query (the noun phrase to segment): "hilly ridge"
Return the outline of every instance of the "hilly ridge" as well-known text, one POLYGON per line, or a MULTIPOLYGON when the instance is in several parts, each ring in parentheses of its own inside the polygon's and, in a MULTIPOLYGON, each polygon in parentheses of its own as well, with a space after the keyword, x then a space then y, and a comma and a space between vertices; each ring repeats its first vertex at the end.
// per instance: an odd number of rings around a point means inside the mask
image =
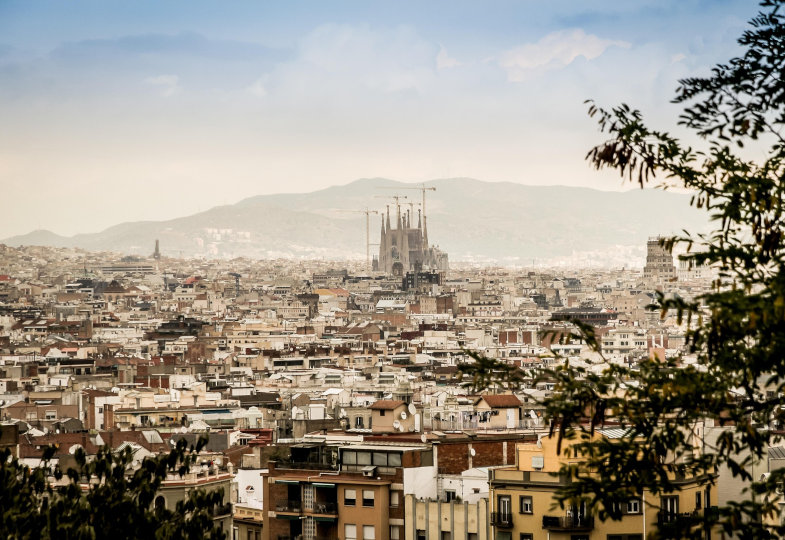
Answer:
MULTIPOLYGON (((425 184, 437 190, 426 192, 429 240, 448 252, 452 260, 474 260, 510 262, 562 258, 585 252, 598 254, 607 253, 609 264, 622 245, 643 248, 647 237, 687 230, 706 230, 707 215, 690 207, 688 195, 649 189, 620 192, 608 192, 585 188, 558 186, 528 186, 505 182, 483 182, 471 178, 432 180, 425 184)), ((37 231, 3 240, 7 245, 47 245, 150 255, 156 238, 160 240, 162 252, 170 256, 332 258, 365 257, 365 216, 356 211, 366 207, 381 210, 393 200, 383 198, 396 194, 409 196, 406 202, 421 202, 420 192, 411 188, 420 186, 378 178, 361 180, 308 193, 264 195, 247 198, 233 205, 220 206, 189 216, 169 220, 121 223, 100 232, 64 237, 48 231, 37 231)), ((381 217, 372 215, 371 242, 378 242, 381 217)))

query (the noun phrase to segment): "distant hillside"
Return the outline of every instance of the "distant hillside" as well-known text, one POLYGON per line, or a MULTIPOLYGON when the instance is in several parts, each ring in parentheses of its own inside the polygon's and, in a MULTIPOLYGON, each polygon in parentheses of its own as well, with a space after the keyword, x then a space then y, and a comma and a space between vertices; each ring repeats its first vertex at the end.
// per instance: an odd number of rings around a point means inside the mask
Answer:
MULTIPOLYGON (((689 196, 656 190, 632 190, 624 192, 609 192, 565 186, 527 186, 511 183, 496 183, 460 178, 426 182, 437 190, 427 192, 429 239, 449 253, 452 260, 473 260, 527 263, 533 260, 554 260, 586 253, 615 265, 623 246, 634 248, 637 258, 641 254, 648 236, 688 230, 706 230, 706 214, 689 208, 689 196)), ((409 188, 417 186, 384 179, 362 179, 349 184, 303 194, 280 194, 251 197, 233 205, 221 206, 186 217, 164 221, 123 223, 95 233, 63 237, 47 231, 37 231, 3 240, 7 245, 46 245, 94 250, 111 250, 142 255, 152 254, 155 240, 159 238, 163 254, 175 256, 321 257, 330 258, 361 257, 365 252, 365 216, 347 211, 368 208, 382 210, 388 201, 377 197, 397 194, 409 196, 406 202, 420 202, 420 191, 382 188, 409 188)), ((378 242, 380 216, 372 216, 372 242, 378 242)))

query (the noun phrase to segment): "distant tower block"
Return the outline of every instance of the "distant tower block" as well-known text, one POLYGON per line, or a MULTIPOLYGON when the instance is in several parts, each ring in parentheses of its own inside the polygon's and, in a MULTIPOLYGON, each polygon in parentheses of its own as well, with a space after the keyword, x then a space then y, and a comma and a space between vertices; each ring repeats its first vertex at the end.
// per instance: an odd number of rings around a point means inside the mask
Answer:
POLYGON ((155 241, 155 249, 153 254, 153 258, 157 260, 160 259, 159 241, 157 238, 155 241))
POLYGON ((667 281, 671 280, 677 277, 676 270, 673 263, 673 256, 670 251, 660 244, 662 237, 656 237, 648 239, 647 246, 647 255, 646 264, 644 268, 644 278, 667 281))

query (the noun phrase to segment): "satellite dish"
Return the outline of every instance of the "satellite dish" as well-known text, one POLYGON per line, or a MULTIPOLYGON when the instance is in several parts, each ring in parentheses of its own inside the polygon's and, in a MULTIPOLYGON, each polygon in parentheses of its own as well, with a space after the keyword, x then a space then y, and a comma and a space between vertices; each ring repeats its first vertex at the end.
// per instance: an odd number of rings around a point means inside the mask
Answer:
POLYGON ((409 426, 408 430, 409 432, 413 432, 415 431, 415 427, 412 425, 413 426, 409 426))
POLYGON ((420 439, 422 443, 428 442, 427 441, 427 437, 425 433, 422 433, 420 439))
POLYGON ((414 404, 412 403, 411 402, 408 406, 408 410, 410 414, 414 415, 416 412, 416 408, 414 404))
POLYGON ((470 454, 473 458, 476 454, 476 450, 473 448, 471 448, 470 450, 470 454))
POLYGON ((537 443, 537 448, 542 448, 542 443, 540 438, 538 438, 537 443))
POLYGON ((400 417, 403 421, 404 420, 408 417, 407 416, 406 412, 401 412, 400 417))
POLYGON ((401 426, 400 422, 397 420, 396 419, 393 423, 393 428, 396 430, 400 430, 401 426))
POLYGON ((405 431, 405 427, 401 425, 399 425, 397 429, 402 432, 405 431))

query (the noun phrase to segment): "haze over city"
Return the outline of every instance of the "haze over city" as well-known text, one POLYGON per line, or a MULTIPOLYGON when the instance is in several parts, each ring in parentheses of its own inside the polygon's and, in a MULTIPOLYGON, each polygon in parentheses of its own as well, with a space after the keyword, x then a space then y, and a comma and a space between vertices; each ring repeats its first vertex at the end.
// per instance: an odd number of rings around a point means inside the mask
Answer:
POLYGON ((705 71, 737 50, 735 40, 756 4, 751 1, 434 2, 430 3, 304 2, 295 6, 248 2, 223 3, 201 2, 34 2, 4 0, 0 5, 0 178, 6 203, 0 222, 0 239, 42 228, 63 235, 96 232, 125 221, 172 219, 259 194, 312 191, 370 176, 409 182, 455 177, 538 185, 574 185, 608 190, 631 189, 613 174, 593 172, 584 161, 585 152, 601 139, 582 102, 589 97, 607 105, 630 101, 670 129, 677 110, 667 103, 680 77, 705 71))

